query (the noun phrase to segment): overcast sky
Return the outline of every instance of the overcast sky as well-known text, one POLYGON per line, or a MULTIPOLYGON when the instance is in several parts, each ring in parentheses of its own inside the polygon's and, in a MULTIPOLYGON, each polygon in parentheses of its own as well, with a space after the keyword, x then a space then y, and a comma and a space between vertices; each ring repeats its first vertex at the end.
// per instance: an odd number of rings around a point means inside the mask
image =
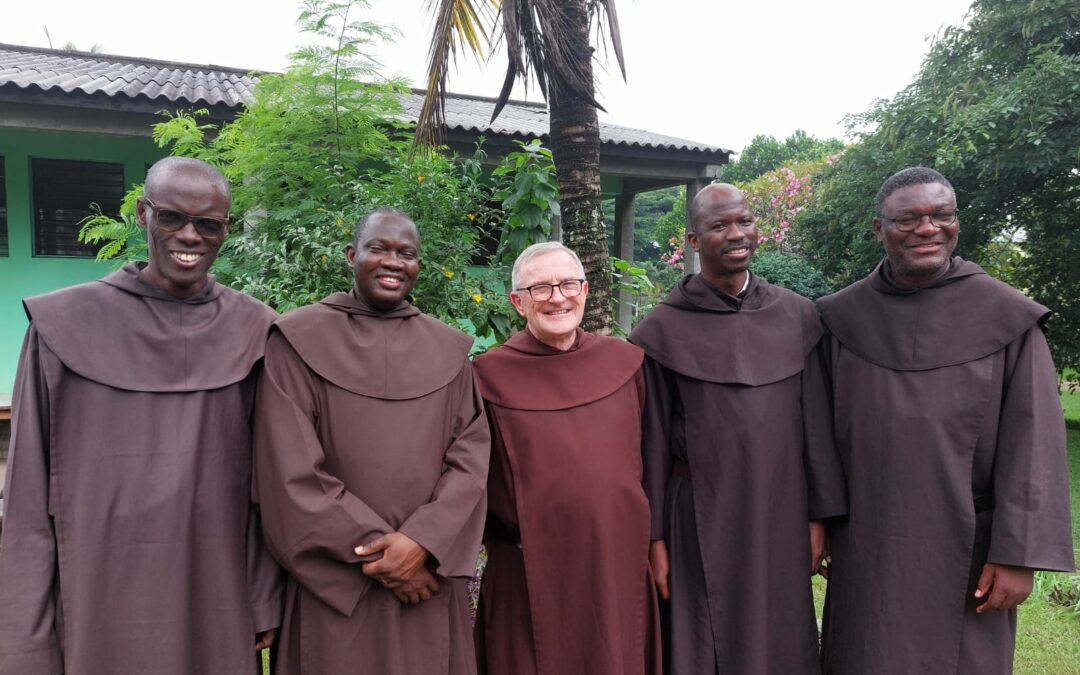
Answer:
MULTIPOLYGON (((600 65, 600 101, 608 109, 607 121, 738 150, 761 132, 783 138, 800 127, 819 137, 843 135, 843 116, 864 111, 876 98, 890 98, 915 77, 933 36, 946 26, 961 23, 971 0, 908 0, 902 3, 873 0, 848 0, 727 2, 723 0, 618 0, 628 79, 623 84, 614 61, 600 65)), ((46 47, 45 25, 56 48, 73 41, 81 50, 100 43, 104 53, 266 70, 283 70, 290 51, 311 41, 294 27, 299 5, 293 0, 185 0, 176 3, 121 0, 0 0, 0 42, 46 47)), ((374 0, 362 17, 395 27, 400 32, 396 44, 380 47, 378 54, 387 75, 401 75, 415 83, 423 82, 430 27, 423 0, 374 0)), ((494 96, 501 86, 505 57, 497 55, 483 68, 470 59, 461 60, 449 79, 451 91, 494 96)), ((529 100, 541 100, 537 91, 528 91, 529 100)), ((519 87, 514 97, 525 98, 527 93, 519 87)))

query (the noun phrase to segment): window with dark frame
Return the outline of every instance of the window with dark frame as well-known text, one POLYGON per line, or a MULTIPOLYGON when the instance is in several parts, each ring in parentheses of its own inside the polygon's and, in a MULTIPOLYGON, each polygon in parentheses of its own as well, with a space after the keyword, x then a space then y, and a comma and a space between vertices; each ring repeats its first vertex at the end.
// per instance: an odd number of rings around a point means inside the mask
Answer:
POLYGON ((92 213, 90 204, 97 204, 104 214, 118 218, 125 190, 123 164, 86 161, 42 159, 31 159, 34 238, 34 256, 95 257, 98 245, 79 243, 78 236, 81 221, 92 213))
POLYGON ((0 155, 0 257, 8 257, 9 255, 6 186, 5 158, 0 155))

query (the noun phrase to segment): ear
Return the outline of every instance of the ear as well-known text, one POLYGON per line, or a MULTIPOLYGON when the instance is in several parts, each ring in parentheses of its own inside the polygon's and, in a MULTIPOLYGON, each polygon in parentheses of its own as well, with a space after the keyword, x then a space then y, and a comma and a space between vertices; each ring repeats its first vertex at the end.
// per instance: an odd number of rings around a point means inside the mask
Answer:
POLYGON ((880 218, 875 217, 873 221, 873 228, 875 236, 879 241, 883 241, 884 237, 883 227, 880 218))
POLYGON ((699 244, 698 237, 697 233, 692 230, 686 233, 686 240, 694 251, 698 253, 698 248, 699 244))
POLYGON ((345 254, 347 262, 350 267, 354 267, 357 253, 357 250, 354 245, 351 243, 345 247, 345 254))
POLYGON ((144 213, 144 209, 148 208, 143 198, 137 198, 136 209, 136 219, 139 227, 146 230, 146 219, 144 213))
POLYGON ((524 301, 522 295, 517 291, 512 291, 509 295, 511 302, 518 313, 524 317, 525 313, 523 305, 524 301))

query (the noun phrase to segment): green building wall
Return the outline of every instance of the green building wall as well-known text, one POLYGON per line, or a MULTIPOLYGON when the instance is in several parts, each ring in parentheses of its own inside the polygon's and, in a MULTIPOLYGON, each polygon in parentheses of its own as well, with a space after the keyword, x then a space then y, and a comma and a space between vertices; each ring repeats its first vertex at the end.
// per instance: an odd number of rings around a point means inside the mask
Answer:
POLYGON ((129 186, 143 181, 147 166, 165 154, 147 137, 112 136, 81 133, 0 128, 0 154, 3 158, 6 176, 5 185, 8 213, 9 257, 0 257, 0 394, 12 393, 18 357, 27 326, 21 302, 23 298, 99 278, 112 271, 114 264, 98 262, 90 258, 34 257, 33 252, 31 197, 32 191, 30 167, 33 158, 99 161, 123 164, 125 183, 129 186))

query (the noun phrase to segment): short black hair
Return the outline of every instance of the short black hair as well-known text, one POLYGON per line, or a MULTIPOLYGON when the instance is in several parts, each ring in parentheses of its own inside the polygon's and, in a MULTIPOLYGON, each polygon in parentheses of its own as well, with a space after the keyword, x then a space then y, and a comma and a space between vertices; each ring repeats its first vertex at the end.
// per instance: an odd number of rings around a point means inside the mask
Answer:
POLYGON ((906 168, 894 174, 884 181, 876 195, 874 205, 875 215, 880 218, 883 214, 884 203, 889 196, 898 189, 910 186, 936 183, 944 185, 955 195, 955 191, 951 183, 939 172, 931 168, 920 166, 906 168))
POLYGON ((145 195, 151 195, 157 189, 159 184, 167 179, 172 172, 178 170, 192 170, 202 174, 212 184, 220 188, 231 204, 232 196, 229 181, 218 168, 207 162, 195 158, 176 156, 170 156, 159 160, 152 165, 148 171, 145 179, 143 191, 145 195))
POLYGON ((399 209, 391 207, 379 207, 367 213, 358 220, 356 226, 352 243, 355 248, 359 248, 360 239, 364 231, 371 223, 375 218, 383 216, 393 216, 401 218, 413 224, 417 231, 418 237, 420 233, 419 227, 415 222, 408 214, 399 209))

